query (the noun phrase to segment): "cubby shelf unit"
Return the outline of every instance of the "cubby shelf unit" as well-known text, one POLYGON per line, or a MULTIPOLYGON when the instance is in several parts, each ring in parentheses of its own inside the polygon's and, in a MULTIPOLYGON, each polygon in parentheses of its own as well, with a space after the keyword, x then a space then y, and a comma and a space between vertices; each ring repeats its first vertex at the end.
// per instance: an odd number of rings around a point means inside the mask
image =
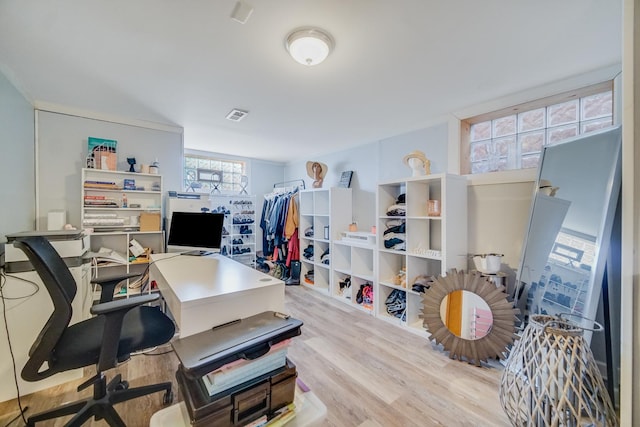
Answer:
POLYGON ((376 258, 375 253, 375 245, 371 244, 364 244, 357 242, 352 242, 346 239, 333 241, 332 258, 332 276, 331 295, 339 300, 364 311, 370 314, 375 314, 375 300, 376 296, 375 287, 376 268, 375 263, 376 258), (372 286, 374 298, 373 304, 368 304, 364 301, 358 302, 358 292, 361 287, 368 284, 372 286), (349 287, 341 286, 348 277, 351 283, 349 287))
POLYGON ((328 251, 330 261, 333 256, 332 242, 341 237, 340 232, 347 230, 352 220, 352 212, 351 189, 347 188, 330 188, 322 189, 305 190, 300 192, 300 210, 299 233, 301 257, 301 281, 303 285, 326 294, 330 294, 331 288, 332 265, 323 261, 323 254, 328 251), (303 251, 313 245, 313 256, 306 258, 303 251), (313 284, 309 279, 310 272, 313 272, 313 284), (314 235, 306 235, 312 228, 314 235))
POLYGON ((376 313, 379 318, 421 334, 425 333, 422 317, 422 293, 412 290, 412 286, 418 276, 435 276, 446 273, 450 268, 467 269, 467 183, 465 177, 449 174, 433 174, 378 184, 376 200, 378 240, 377 245, 377 290, 376 313), (406 298, 406 310, 404 319, 388 314, 385 303, 390 294, 396 289, 403 293, 406 298), (396 204, 403 193, 405 198, 404 206, 406 210, 403 215, 389 215, 389 207, 396 204), (440 215, 429 216, 427 212, 428 200, 438 200, 440 205, 440 215), (384 232, 391 227, 399 227, 404 226, 404 233, 393 234, 384 232), (400 283, 397 279, 400 270, 405 270, 405 284, 400 283), (392 237, 404 241, 404 246, 392 245, 392 237))

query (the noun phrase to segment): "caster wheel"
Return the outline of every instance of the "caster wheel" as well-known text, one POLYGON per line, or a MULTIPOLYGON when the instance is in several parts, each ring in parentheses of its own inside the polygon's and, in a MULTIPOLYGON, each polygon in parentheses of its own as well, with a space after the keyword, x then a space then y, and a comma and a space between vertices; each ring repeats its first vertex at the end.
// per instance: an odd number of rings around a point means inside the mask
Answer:
POLYGON ((171 404, 173 402, 174 396, 173 392, 172 391, 168 391, 164 394, 163 399, 163 405, 167 406, 171 404))
POLYGON ((124 380, 122 381, 116 385, 115 390, 120 390, 118 391, 126 390, 129 388, 129 384, 128 381, 124 380))

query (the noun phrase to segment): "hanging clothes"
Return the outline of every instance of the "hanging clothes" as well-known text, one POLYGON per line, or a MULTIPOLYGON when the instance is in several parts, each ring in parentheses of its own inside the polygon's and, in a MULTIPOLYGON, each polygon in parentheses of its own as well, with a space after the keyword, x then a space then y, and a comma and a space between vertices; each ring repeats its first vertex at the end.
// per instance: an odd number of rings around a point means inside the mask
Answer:
POLYGON ((263 253, 265 257, 276 255, 283 263, 286 260, 298 260, 289 254, 289 243, 297 229, 298 221, 297 194, 297 189, 294 191, 279 193, 273 193, 265 195, 265 203, 264 203, 260 222, 260 226, 263 231, 263 253))

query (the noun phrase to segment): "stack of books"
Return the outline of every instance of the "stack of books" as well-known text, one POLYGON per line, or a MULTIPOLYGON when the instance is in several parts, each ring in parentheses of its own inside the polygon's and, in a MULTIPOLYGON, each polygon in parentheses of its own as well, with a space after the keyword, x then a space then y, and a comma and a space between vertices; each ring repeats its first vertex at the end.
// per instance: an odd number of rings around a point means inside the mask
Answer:
POLYGON ((84 206, 87 207, 119 207, 119 206, 115 199, 111 198, 107 198, 106 196, 102 195, 84 195, 84 206))
POLYGON ((115 190, 119 190, 121 189, 115 182, 111 181, 99 181, 88 180, 84 181, 84 188, 95 189, 115 190))
POLYGON ((85 214, 83 220, 83 226, 123 226, 125 221, 124 218, 120 218, 114 213, 99 213, 97 214, 85 214))

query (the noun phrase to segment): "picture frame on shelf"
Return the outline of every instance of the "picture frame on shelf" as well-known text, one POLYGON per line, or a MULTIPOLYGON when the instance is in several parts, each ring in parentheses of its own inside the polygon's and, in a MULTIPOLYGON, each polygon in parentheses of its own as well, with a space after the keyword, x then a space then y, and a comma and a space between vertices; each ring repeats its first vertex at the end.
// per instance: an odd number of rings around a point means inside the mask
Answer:
POLYGON ((353 171, 343 171, 341 174, 340 180, 338 184, 338 187, 345 188, 350 188, 352 178, 353 174, 353 171))

